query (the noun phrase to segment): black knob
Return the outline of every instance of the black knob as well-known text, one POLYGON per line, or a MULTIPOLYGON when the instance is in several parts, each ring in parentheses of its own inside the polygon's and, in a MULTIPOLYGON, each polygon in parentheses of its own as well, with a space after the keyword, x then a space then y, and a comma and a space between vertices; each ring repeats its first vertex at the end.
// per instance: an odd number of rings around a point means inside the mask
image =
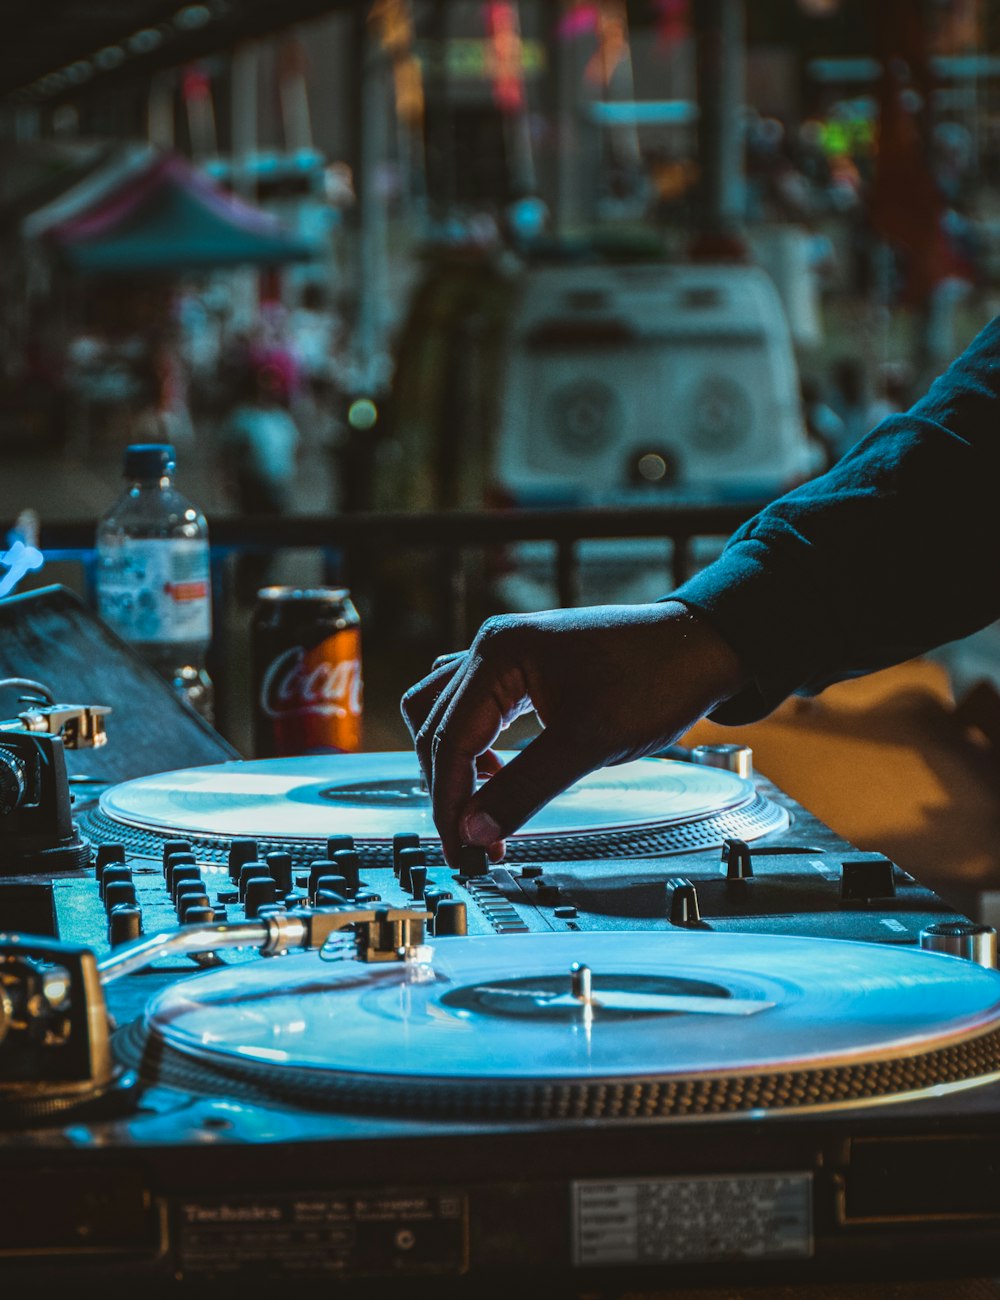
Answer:
POLYGON ((425 890, 423 900, 425 909, 435 915, 438 906, 442 900, 451 898, 452 894, 447 891, 436 889, 425 890))
POLYGON ((844 861, 842 865, 841 898, 846 901, 867 901, 873 899, 891 898, 895 895, 894 871, 893 864, 889 859, 883 857, 851 861, 844 861))
POLYGON ((185 863, 172 867, 170 890, 172 901, 176 902, 177 890, 184 881, 196 881, 203 885, 199 868, 194 864, 185 863))
POLYGON ((109 914, 114 907, 121 904, 137 904, 137 896, 134 883, 130 880, 118 880, 105 883, 104 896, 105 907, 109 914))
POLYGON ((307 889, 309 898, 313 898, 317 888, 317 883, 321 877, 337 874, 337 870, 333 861, 328 859, 313 860, 310 865, 307 889))
POLYGON ((254 861, 241 865, 239 879, 239 901, 244 902, 247 882, 253 877, 262 876, 270 877, 270 873, 265 863, 260 861, 254 861))
POLYGON ((465 903, 449 898, 439 900, 434 916, 434 936, 438 937, 467 935, 467 912, 465 903))
POLYGON ((214 910, 211 906, 193 904, 185 907, 180 919, 182 924, 186 925, 207 924, 213 924, 217 918, 214 910))
POLYGON ((490 868, 489 858, 486 849, 482 847, 466 845, 459 848, 458 874, 463 877, 479 877, 488 873, 490 868))
POLYGON ((116 947, 140 937, 142 933, 142 916, 140 908, 136 904, 122 903, 115 906, 108 915, 108 939, 110 947, 116 947))
POLYGON ((327 859, 332 861, 336 853, 342 851, 351 851, 355 850, 355 843, 352 836, 342 834, 328 837, 326 843, 326 849, 327 859))
POLYGON ((686 927, 695 927, 701 925, 701 917, 696 888, 690 881, 677 880, 671 893, 669 915, 671 925, 686 927))
POLYGON ((422 864, 416 864, 410 867, 410 891, 414 899, 420 900, 425 897, 428 872, 427 866, 422 864))
POLYGON ((119 863, 124 864, 126 860, 124 845, 119 843, 105 843, 97 847, 95 858, 95 878, 100 882, 105 868, 112 863, 119 863))
POLYGON ((182 914, 186 902, 191 898, 203 899, 208 902, 207 890, 203 881, 199 878, 182 881, 178 883, 174 898, 174 905, 178 915, 182 914))
MULTIPOLYGON (((345 905, 344 904, 348 901, 344 895, 334 890, 325 888, 319 888, 316 893, 313 900, 314 906, 319 908, 345 905)), ((324 877, 323 880, 328 879, 324 877)))
POLYGON ((350 849, 341 849, 335 851, 331 856, 337 873, 344 877, 348 888, 352 892, 358 889, 360 881, 360 858, 356 850, 350 849))
POLYGON ((751 878, 754 875, 749 845, 741 839, 733 837, 724 840, 722 848, 722 863, 726 868, 726 879, 731 881, 751 878))
POLYGON ((254 876, 246 881, 244 903, 246 917, 251 918, 256 917, 261 906, 275 903, 277 896, 277 884, 269 874, 265 876, 254 876))
POLYGON ((207 891, 193 889, 189 892, 185 892, 179 895, 177 901, 177 914, 181 923, 186 924, 190 919, 190 915, 193 910, 207 910, 214 913, 207 891))
POLYGON ((197 866, 196 861, 193 854, 187 851, 179 851, 170 855, 164 868, 165 876, 165 882, 168 892, 172 892, 174 884, 174 873, 180 866, 197 866))
POLYGON ((265 861, 269 872, 275 881, 280 893, 286 894, 293 889, 292 869, 292 856, 286 852, 275 852, 267 855, 265 861))
POLYGON ((544 904, 554 904, 561 896, 560 886, 556 883, 540 877, 536 880, 535 898, 538 902, 544 904))
POLYGON ((426 854, 422 849, 414 847, 404 847, 399 851, 397 859, 399 883, 402 889, 408 892, 411 890, 411 873, 413 866, 426 866, 426 854))
POLYGON ((541 865, 535 864, 527 864, 522 866, 520 874, 523 879, 534 879, 544 874, 544 869, 541 865))
POLYGON ((341 899, 346 899, 348 895, 347 883, 343 877, 338 875, 328 874, 317 878, 312 896, 314 902, 321 892, 336 893, 341 899))
POLYGON ((415 849, 420 847, 420 839, 418 834, 411 832, 402 832, 393 834, 392 845, 393 872, 399 877, 400 871, 399 854, 405 849, 415 849))
POLYGON ((247 838, 236 838, 231 843, 227 860, 230 879, 235 883, 239 881, 241 868, 248 863, 259 860, 258 844, 255 840, 247 838))
POLYGON ((114 882, 132 882, 132 872, 128 867, 122 864, 104 866, 99 883, 99 896, 104 899, 108 885, 114 882))
POLYGON ((192 852, 192 846, 190 841, 182 839, 168 839, 163 843, 162 850, 162 860, 164 871, 166 868, 167 862, 171 854, 178 852, 192 852))

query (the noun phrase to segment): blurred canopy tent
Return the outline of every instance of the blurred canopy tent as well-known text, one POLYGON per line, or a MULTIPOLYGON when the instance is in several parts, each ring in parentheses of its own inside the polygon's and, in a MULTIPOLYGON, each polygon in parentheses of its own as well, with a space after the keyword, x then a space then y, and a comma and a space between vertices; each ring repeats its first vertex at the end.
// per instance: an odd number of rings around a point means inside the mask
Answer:
POLYGON ((106 166, 29 216, 21 228, 28 238, 39 238, 56 250, 59 256, 80 272, 105 274, 168 273, 246 265, 273 265, 311 259, 317 252, 311 242, 288 230, 280 220, 220 188, 215 182, 178 155, 143 149, 106 166))

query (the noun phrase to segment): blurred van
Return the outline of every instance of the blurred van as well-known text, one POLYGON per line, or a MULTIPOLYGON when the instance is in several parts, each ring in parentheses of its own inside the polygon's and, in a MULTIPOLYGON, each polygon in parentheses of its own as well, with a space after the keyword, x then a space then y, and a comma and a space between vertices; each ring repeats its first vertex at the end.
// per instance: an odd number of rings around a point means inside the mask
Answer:
MULTIPOLYGON (((771 498, 818 471, 816 452, 805 430, 794 349, 783 305, 771 278, 757 265, 602 261, 528 262, 511 275, 480 264, 443 263, 433 267, 419 287, 401 339, 393 397, 395 453, 412 498, 382 501, 393 508, 582 507, 759 501, 771 498)), ((581 547, 581 587, 585 601, 653 599, 670 587, 670 546, 663 540, 592 541, 581 547)), ((499 581, 501 602, 509 608, 538 608, 554 603, 554 547, 526 542, 510 549, 499 581)), ((706 558, 717 552, 722 540, 707 544, 706 558)))

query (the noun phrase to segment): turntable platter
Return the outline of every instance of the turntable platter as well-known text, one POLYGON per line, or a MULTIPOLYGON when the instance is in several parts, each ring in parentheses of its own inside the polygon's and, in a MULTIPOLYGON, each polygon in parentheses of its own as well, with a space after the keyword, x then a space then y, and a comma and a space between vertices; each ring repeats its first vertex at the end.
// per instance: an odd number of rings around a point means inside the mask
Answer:
POLYGON ((646 1114, 735 1113, 773 1108, 818 1108, 909 1096, 931 1087, 970 1086, 1000 1074, 1000 975, 952 958, 906 949, 828 940, 746 935, 567 934, 451 939, 438 944, 429 963, 372 967, 350 960, 325 962, 313 954, 201 975, 167 988, 148 1007, 145 1031, 160 1049, 204 1066, 266 1080, 267 1090, 343 1104, 355 1096, 372 1108, 427 1110, 446 1103, 458 1113, 490 1113, 509 1105, 530 1113, 646 1114), (572 992, 572 964, 583 963, 592 974, 590 1001, 572 992))
MULTIPOLYGON (((144 777, 109 789, 100 800, 101 831, 115 826, 136 828, 154 835, 184 835, 212 840, 242 836, 291 846, 321 843, 326 836, 341 833, 388 847, 395 832, 411 831, 432 842, 437 836, 414 754, 402 752, 289 758, 229 763, 144 777)), ((536 814, 512 840, 509 856, 516 858, 518 843, 542 858, 536 846, 541 839, 561 845, 558 856, 565 856, 569 842, 578 854, 587 838, 604 838, 587 857, 608 851, 607 839, 656 831, 665 840, 644 850, 666 852, 720 843, 727 833, 750 839, 788 824, 785 810, 759 796, 752 782, 726 771, 663 759, 649 758, 600 770, 584 778, 536 814)))

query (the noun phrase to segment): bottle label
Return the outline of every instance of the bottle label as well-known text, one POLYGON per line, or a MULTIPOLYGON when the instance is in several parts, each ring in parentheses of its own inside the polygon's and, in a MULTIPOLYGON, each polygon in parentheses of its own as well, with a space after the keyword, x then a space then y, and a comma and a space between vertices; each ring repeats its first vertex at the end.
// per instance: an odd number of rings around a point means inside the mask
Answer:
POLYGON ((127 538, 118 544, 101 547, 98 552, 97 590, 99 614, 124 640, 151 643, 206 641, 211 637, 211 597, 209 547, 203 539, 135 539, 127 538))

